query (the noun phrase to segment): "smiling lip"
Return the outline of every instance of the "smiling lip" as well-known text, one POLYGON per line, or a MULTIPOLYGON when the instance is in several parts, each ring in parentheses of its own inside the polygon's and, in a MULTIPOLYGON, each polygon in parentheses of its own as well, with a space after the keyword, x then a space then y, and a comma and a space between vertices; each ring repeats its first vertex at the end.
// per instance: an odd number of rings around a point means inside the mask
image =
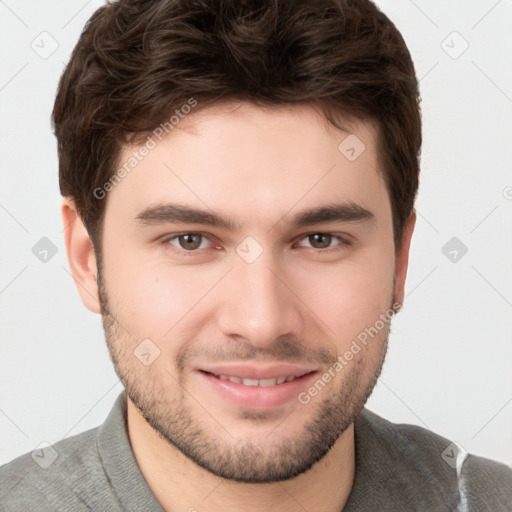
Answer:
POLYGON ((259 365, 244 363, 232 363, 230 364, 224 364, 210 365, 199 368, 202 371, 210 373, 218 376, 222 375, 242 379, 253 379, 262 380, 288 376, 300 377, 314 371, 318 368, 304 365, 280 364, 273 364, 259 365))
POLYGON ((234 405, 247 409, 262 410, 281 406, 293 399, 303 390, 316 372, 316 368, 301 365, 277 364, 258 365, 237 363, 238 364, 225 364, 211 365, 200 368, 197 372, 211 390, 234 405))

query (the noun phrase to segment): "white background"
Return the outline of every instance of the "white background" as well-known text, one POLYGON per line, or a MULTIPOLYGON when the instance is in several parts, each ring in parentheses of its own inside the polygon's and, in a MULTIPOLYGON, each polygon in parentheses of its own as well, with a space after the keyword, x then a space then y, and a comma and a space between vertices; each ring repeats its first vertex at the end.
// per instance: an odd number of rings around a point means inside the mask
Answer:
MULTIPOLYGON (((512 176, 510 169, 512 150, 512 1, 380 0, 378 4, 400 29, 412 53, 421 87, 424 128, 421 185, 417 205, 419 217, 413 241, 405 307, 394 321, 387 362, 369 407, 392 421, 422 425, 460 443, 466 450, 512 464, 512 243, 512 176), (469 251, 454 264, 440 250, 454 236, 466 245, 469 251), (453 59, 465 46, 461 36, 470 45, 464 53, 453 59)), ((81 0, 33 2, 9 0, 0 3, 0 53, 1 192, 0 201, 1 244, 0 305, 0 463, 4 463, 46 441, 51 443, 101 424, 122 388, 113 370, 106 350, 100 318, 83 307, 69 272, 61 228, 56 142, 50 128, 50 115, 59 76, 87 19, 102 2, 81 0), (46 264, 38 261, 31 249, 42 237, 49 237, 59 252, 46 264), (45 60, 31 48, 32 41, 50 52, 53 37, 59 48, 45 60)))

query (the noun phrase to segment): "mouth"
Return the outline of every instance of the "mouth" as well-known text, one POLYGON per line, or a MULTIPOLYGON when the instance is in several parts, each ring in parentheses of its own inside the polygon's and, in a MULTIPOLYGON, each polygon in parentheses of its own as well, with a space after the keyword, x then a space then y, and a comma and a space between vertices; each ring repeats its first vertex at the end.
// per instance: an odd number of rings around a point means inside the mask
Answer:
POLYGON ((213 395, 230 406, 234 406, 238 409, 251 410, 267 410, 272 409, 296 402, 300 392, 306 388, 317 373, 317 369, 287 365, 252 366, 246 365, 225 365, 214 368, 212 367, 199 369, 196 373, 201 379, 205 392, 213 395))
POLYGON ((283 384, 287 382, 290 382, 302 377, 305 374, 299 375, 290 375, 263 379, 243 378, 235 376, 226 375, 222 374, 218 375, 210 372, 205 372, 221 380, 226 380, 237 384, 241 384, 245 386, 262 387, 269 387, 283 384))

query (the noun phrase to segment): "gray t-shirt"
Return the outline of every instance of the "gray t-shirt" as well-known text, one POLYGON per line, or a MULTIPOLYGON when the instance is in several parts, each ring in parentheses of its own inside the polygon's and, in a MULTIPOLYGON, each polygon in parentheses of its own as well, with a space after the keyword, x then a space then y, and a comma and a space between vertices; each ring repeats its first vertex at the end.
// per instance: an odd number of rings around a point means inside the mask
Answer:
MULTIPOLYGON (((394 424, 365 409, 355 421, 356 471, 352 490, 343 512, 399 512, 403 511, 452 512, 512 511, 512 469, 493 461, 467 454, 449 441, 420 427, 394 424)), ((52 446, 21 456, 0 468, 0 511, 8 511, 128 511, 147 512, 163 510, 151 491, 139 469, 131 449, 126 427, 126 407, 125 394, 121 393, 108 417, 102 426, 61 441, 52 446)), ((168 491, 179 493, 179 489, 168 491)))

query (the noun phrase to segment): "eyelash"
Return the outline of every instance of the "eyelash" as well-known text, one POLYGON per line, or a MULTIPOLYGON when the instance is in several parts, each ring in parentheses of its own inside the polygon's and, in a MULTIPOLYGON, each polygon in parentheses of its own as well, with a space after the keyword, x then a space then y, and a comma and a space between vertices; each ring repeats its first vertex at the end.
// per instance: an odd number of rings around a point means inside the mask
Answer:
MULTIPOLYGON (((200 232, 184 232, 165 237, 162 241, 165 247, 180 254, 188 256, 193 256, 199 254, 203 249, 188 250, 174 246, 170 242, 173 240, 177 240, 180 236, 189 235, 200 235, 211 243, 215 243, 204 233, 200 232)), ((352 241, 345 237, 328 232, 312 232, 304 235, 298 240, 300 242, 309 237, 315 235, 327 235, 339 240, 338 244, 324 249, 317 249, 313 247, 305 247, 307 248, 315 250, 321 253, 326 253, 328 254, 342 250, 339 246, 348 247, 352 246, 352 241)), ((212 249, 211 247, 205 249, 212 249)))

